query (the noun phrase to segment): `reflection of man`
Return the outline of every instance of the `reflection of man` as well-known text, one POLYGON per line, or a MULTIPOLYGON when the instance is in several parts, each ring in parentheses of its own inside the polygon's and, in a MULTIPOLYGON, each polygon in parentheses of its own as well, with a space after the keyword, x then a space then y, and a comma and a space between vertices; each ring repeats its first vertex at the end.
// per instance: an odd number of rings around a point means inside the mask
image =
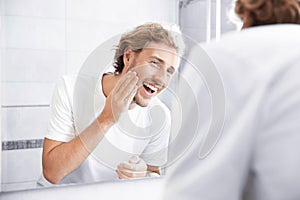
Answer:
MULTIPOLYGON (((300 78, 300 0, 236 0, 236 11, 244 22, 242 31, 224 36, 221 40, 204 46, 207 53, 215 64, 222 78, 226 96, 226 113, 222 135, 209 155, 203 159, 199 159, 201 137, 181 159, 168 174, 165 193, 165 199, 237 200, 241 199, 258 200, 293 200, 300 199, 300 155, 300 78), (261 26, 265 24, 277 24, 275 25, 261 26)), ((202 90, 198 90, 199 100, 201 105, 202 90)), ((189 121, 187 120, 183 127, 188 127, 189 121)), ((190 131, 186 129, 182 134, 186 134, 190 131)))
POLYGON ((181 50, 179 46, 182 42, 175 38, 173 33, 165 29, 159 24, 152 23, 139 26, 132 31, 123 35, 116 50, 114 67, 115 73, 105 73, 97 83, 98 91, 89 88, 87 84, 79 89, 74 90, 83 77, 70 76, 64 77, 58 85, 55 91, 51 107, 51 116, 48 135, 45 137, 43 153, 43 175, 50 183, 79 183, 137 177, 143 177, 155 174, 160 174, 160 168, 166 161, 166 151, 161 151, 167 147, 170 128, 170 115, 165 105, 155 97, 167 87, 172 76, 179 65, 179 58, 177 54, 181 50), (128 112, 128 117, 139 127, 147 126, 152 123, 149 118, 149 111, 154 105, 161 108, 166 121, 158 132, 147 137, 132 137, 132 135, 139 136, 139 133, 124 133, 122 126, 118 122, 124 112, 128 112), (96 104, 100 104, 96 110, 100 108, 99 114, 93 117, 91 121, 83 114, 91 104, 85 100, 89 93, 95 94, 97 100, 96 104), (92 153, 95 149, 104 157, 110 157, 113 162, 108 164, 92 153), (108 143, 116 149, 120 148, 125 155, 118 157, 114 151, 105 147, 108 143), (152 152, 163 152, 158 156, 152 152), (78 97, 83 101, 77 101, 78 97), (75 102, 81 102, 78 106, 75 102), (79 124, 86 123, 82 126, 79 124), (130 157, 125 153, 129 153, 130 157))

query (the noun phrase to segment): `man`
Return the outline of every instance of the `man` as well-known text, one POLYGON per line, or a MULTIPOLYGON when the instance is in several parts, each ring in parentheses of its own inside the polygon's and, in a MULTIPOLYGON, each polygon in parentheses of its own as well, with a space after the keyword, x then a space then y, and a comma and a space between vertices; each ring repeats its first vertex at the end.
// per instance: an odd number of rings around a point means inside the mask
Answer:
MULTIPOLYGON (((236 11, 244 23, 242 31, 223 36, 220 41, 205 45, 204 48, 214 63, 223 81, 226 97, 225 104, 226 106, 224 124, 219 140, 215 141, 215 145, 211 152, 205 157, 200 157, 200 150, 204 132, 198 132, 199 136, 187 153, 168 172, 164 199, 171 199, 237 200, 241 199, 258 200, 293 200, 300 199, 300 170, 300 81, 299 77, 300 71, 300 2, 296 0, 237 0, 236 5, 236 11), (274 25, 261 26, 265 24, 272 24, 274 25)), ((180 134, 188 134, 194 130, 189 130, 189 123, 187 119, 183 124, 185 132, 180 134)), ((199 105, 202 103, 203 87, 198 90, 199 105)), ((206 117, 219 114, 202 112, 206 117)), ((190 107, 192 119, 194 107, 190 107)), ((196 55, 197 51, 190 54, 196 55)), ((203 124, 204 128, 208 124, 203 124)), ((209 134, 206 139, 209 140, 209 134)))
POLYGON ((56 183, 85 183, 99 181, 132 178, 150 176, 154 174, 160 175, 160 168, 166 161, 166 150, 168 142, 170 127, 170 115, 166 107, 156 96, 167 87, 172 76, 179 65, 178 53, 182 51, 180 37, 174 37, 174 33, 155 23, 148 23, 140 26, 122 36, 115 52, 115 73, 103 73, 96 82, 85 75, 69 76, 63 78, 59 83, 54 93, 51 108, 51 116, 48 135, 45 137, 42 157, 44 182, 56 183), (151 123, 150 113, 154 107, 159 107, 165 123, 161 124, 158 129, 148 128, 151 123))

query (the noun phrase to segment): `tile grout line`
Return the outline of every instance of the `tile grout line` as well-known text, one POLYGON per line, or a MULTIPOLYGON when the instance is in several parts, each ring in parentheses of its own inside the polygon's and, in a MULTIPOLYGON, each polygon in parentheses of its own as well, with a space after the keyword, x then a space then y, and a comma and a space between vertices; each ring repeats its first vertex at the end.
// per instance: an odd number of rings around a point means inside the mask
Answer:
POLYGON ((2 141, 2 151, 13 150, 27 149, 42 148, 43 146, 43 139, 33 139, 29 140, 20 140, 6 141, 2 141))
POLYGON ((47 104, 42 104, 40 105, 3 105, 0 107, 5 108, 16 108, 23 107, 21 108, 26 107, 47 107, 51 106, 47 104))

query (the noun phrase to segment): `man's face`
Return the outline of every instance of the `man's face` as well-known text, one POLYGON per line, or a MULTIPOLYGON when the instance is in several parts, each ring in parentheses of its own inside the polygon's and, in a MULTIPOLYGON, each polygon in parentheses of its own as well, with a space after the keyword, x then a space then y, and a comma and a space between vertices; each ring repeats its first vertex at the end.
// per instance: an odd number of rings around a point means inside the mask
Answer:
POLYGON ((138 105, 145 107, 147 106, 152 98, 158 94, 167 87, 173 75, 177 69, 179 64, 179 59, 176 54, 176 50, 163 44, 151 43, 139 53, 134 55, 128 67, 124 67, 125 73, 129 70, 136 71, 139 78, 138 86, 139 87, 133 101, 138 105))

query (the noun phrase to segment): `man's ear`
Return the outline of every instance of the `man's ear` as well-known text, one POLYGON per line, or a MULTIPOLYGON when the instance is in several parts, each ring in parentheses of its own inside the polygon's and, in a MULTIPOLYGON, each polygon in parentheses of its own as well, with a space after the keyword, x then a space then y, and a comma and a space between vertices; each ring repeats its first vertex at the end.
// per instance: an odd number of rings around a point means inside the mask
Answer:
POLYGON ((123 58, 124 66, 123 71, 127 72, 129 67, 133 61, 134 60, 134 56, 135 52, 134 53, 131 49, 127 49, 124 53, 123 58))

